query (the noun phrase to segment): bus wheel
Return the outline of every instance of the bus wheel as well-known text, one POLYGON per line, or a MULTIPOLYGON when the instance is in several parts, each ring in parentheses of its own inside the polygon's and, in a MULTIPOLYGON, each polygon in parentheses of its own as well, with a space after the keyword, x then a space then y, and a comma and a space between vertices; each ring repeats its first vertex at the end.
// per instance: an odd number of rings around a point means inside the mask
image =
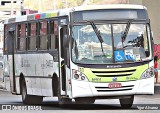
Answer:
POLYGON ((58 99, 60 107, 66 107, 72 103, 72 100, 68 98, 62 98, 58 97, 58 99))
POLYGON ((134 96, 131 96, 128 98, 119 99, 120 103, 122 108, 131 108, 133 104, 134 98, 134 96))
POLYGON ((61 97, 60 92, 59 86, 58 88, 58 102, 60 107, 65 107, 69 106, 72 102, 72 99, 66 98, 61 97))
POLYGON ((22 87, 22 100, 24 104, 41 104, 43 100, 43 97, 42 96, 38 96, 28 95, 27 93, 27 89, 26 84, 24 78, 21 83, 22 87))
POLYGON ((28 95, 27 94, 26 84, 24 78, 21 83, 22 89, 22 99, 23 103, 28 104, 29 104, 30 96, 28 95))
POLYGON ((75 98, 75 102, 78 104, 93 104, 95 102, 95 98, 75 98))

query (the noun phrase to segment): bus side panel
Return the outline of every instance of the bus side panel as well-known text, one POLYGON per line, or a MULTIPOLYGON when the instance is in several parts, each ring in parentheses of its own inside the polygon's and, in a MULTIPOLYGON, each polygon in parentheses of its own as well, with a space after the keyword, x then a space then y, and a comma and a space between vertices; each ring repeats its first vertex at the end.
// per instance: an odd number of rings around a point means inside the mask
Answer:
MULTIPOLYGON (((44 79, 41 79, 42 92, 43 96, 53 96, 52 87, 52 77, 54 73, 58 76, 58 59, 53 59, 53 56, 51 54, 47 53, 46 54, 42 54, 43 56, 45 68, 44 66, 44 79)), ((55 81, 54 79, 53 82, 55 81)))
POLYGON ((32 87, 31 83, 31 79, 25 76, 27 76, 27 67, 29 66, 27 61, 26 58, 26 54, 15 54, 15 58, 14 56, 15 60, 15 68, 16 82, 16 93, 19 94, 20 94, 20 84, 21 86, 20 81, 20 75, 21 73, 24 77, 26 83, 27 91, 28 94, 32 94, 32 90, 31 87, 32 89, 31 85, 32 87))
MULTIPOLYGON (((30 78, 25 78, 26 85, 27 89, 27 94, 32 95, 33 94, 32 92, 32 88, 31 85, 32 87, 31 80, 30 78)), ((16 77, 16 94, 20 94, 20 81, 19 83, 20 77, 16 77)))
POLYGON ((43 78, 43 57, 41 57, 39 53, 37 53, 31 52, 27 54, 26 59, 28 66, 26 67, 27 71, 27 79, 28 77, 31 81, 32 87, 31 85, 32 89, 33 95, 42 95, 41 86, 41 81, 40 83, 42 76, 43 78))
POLYGON ((17 93, 13 91, 14 85, 13 71, 13 62, 12 55, 8 55, 8 59, 9 67, 9 71, 10 83, 10 87, 11 93, 17 93))
POLYGON ((16 82, 13 77, 13 59, 12 55, 6 55, 5 53, 4 57, 3 61, 4 59, 4 65, 3 70, 4 72, 3 73, 6 80, 6 77, 9 77, 9 85, 7 82, 6 88, 12 93, 16 94, 17 93, 13 91, 14 85, 14 81, 16 84, 16 82))

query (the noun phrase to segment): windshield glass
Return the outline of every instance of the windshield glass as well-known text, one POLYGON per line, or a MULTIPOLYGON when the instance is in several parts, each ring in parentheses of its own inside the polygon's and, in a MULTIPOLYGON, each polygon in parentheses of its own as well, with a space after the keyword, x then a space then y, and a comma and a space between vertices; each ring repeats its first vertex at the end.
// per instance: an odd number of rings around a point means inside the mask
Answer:
POLYGON ((72 61, 76 63, 89 64, 102 64, 122 62, 134 62, 144 60, 150 55, 149 36, 151 36, 147 34, 147 30, 149 33, 149 27, 146 26, 146 24, 130 24, 127 29, 129 29, 127 33, 125 33, 127 24, 100 24, 94 23, 98 31, 96 33, 96 31, 91 24, 83 25, 77 25, 73 26, 72 31, 72 61))

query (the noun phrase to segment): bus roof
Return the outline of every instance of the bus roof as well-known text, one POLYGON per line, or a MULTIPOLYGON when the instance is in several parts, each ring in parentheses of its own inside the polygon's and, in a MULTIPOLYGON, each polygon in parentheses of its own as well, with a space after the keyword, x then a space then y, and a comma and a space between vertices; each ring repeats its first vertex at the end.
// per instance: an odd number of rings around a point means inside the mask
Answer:
POLYGON ((55 17, 69 15, 69 12, 80 11, 91 10, 106 9, 146 9, 146 7, 141 5, 125 4, 110 4, 106 5, 84 5, 71 8, 65 9, 56 10, 45 12, 32 14, 21 16, 19 16, 11 18, 4 20, 4 24, 6 24, 18 22, 29 21, 33 20, 42 19, 46 18, 46 19, 51 17, 55 17))
POLYGON ((77 7, 75 7, 75 11, 87 10, 91 10, 94 9, 92 10, 97 9, 145 9, 147 8, 141 5, 126 4, 108 4, 106 5, 84 5, 77 7))

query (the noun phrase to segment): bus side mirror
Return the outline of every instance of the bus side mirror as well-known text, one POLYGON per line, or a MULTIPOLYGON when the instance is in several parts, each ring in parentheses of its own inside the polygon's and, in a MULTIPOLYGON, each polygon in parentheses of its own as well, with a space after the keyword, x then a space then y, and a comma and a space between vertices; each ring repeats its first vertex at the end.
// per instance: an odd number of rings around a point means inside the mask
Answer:
POLYGON ((151 31, 151 36, 153 40, 153 31, 151 31))
POLYGON ((78 59, 78 54, 79 56, 78 50, 77 43, 75 39, 73 38, 71 38, 71 49, 73 49, 76 59, 78 59))
POLYGON ((70 68, 69 57, 69 41, 67 35, 64 35, 63 40, 63 49, 64 55, 63 53, 64 57, 63 55, 64 58, 64 61, 68 68, 69 66, 70 68))

